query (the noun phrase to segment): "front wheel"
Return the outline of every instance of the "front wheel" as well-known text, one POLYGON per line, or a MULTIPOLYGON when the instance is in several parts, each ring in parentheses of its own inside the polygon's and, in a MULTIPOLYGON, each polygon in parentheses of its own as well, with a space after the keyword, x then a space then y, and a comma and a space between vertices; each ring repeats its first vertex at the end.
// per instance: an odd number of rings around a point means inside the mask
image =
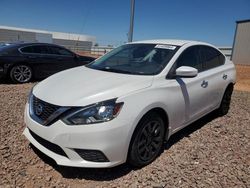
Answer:
POLYGON ((152 113, 147 114, 139 123, 137 128, 136 129, 132 138, 128 156, 128 161, 132 166, 141 167, 146 165, 150 163, 154 160, 155 160, 162 150, 163 144, 164 143, 165 127, 163 119, 156 113, 152 112, 152 113))
POLYGON ((15 65, 10 71, 10 76, 11 80, 15 83, 26 83, 30 81, 32 77, 32 71, 31 67, 30 67, 26 65, 15 65))

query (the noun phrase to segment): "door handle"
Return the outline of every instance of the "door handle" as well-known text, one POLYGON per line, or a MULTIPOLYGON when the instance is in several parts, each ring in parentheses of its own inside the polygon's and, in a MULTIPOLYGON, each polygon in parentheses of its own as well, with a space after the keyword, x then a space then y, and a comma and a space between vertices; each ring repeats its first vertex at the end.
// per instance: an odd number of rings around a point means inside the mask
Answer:
POLYGON ((227 75, 225 74, 224 73, 222 78, 225 80, 227 79, 227 75))
POLYGON ((208 81, 203 80, 202 85, 201 83, 201 87, 206 88, 208 85, 208 81))

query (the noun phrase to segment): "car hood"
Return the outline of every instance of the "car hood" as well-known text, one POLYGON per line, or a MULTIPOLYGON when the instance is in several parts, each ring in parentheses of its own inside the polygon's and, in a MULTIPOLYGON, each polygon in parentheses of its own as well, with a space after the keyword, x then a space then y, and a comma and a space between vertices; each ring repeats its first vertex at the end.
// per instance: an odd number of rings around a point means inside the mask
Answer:
POLYGON ((153 80, 153 76, 132 75, 116 73, 109 72, 91 69, 84 66, 64 71, 56 74, 48 78, 36 85, 33 89, 33 94, 40 99, 53 104, 63 106, 83 106, 119 97, 144 88, 151 86, 153 80))

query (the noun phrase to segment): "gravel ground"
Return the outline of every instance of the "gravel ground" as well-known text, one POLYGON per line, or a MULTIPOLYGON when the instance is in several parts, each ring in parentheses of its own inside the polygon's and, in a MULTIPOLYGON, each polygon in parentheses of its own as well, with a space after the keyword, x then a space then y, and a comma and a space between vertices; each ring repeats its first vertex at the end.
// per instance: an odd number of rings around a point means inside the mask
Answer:
POLYGON ((164 152, 151 164, 141 169, 134 169, 125 164, 111 169, 91 169, 62 167, 58 166, 50 159, 31 146, 22 134, 25 126, 23 120, 24 105, 29 91, 33 84, 14 85, 0 84, 0 139, 1 143, 0 148, 0 187, 250 187, 250 93, 235 91, 232 99, 231 108, 229 114, 223 117, 216 117, 216 114, 211 114, 193 124, 171 137, 170 141, 166 144, 164 152))

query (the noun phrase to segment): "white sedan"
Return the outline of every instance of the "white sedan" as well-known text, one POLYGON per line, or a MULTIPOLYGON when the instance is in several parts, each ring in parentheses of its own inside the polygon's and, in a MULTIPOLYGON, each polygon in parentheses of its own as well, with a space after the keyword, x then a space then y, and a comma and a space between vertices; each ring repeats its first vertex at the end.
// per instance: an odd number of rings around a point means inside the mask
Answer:
POLYGON ((150 163, 161 153, 164 141, 168 140, 174 133, 212 111, 216 110, 221 116, 228 112, 236 74, 234 64, 223 55, 218 49, 211 45, 204 42, 172 40, 152 40, 124 44, 86 66, 70 69, 56 74, 37 84, 31 92, 25 110, 25 122, 27 126, 23 133, 31 143, 42 152, 55 160, 58 165, 81 167, 112 167, 127 162, 139 168, 150 163))

